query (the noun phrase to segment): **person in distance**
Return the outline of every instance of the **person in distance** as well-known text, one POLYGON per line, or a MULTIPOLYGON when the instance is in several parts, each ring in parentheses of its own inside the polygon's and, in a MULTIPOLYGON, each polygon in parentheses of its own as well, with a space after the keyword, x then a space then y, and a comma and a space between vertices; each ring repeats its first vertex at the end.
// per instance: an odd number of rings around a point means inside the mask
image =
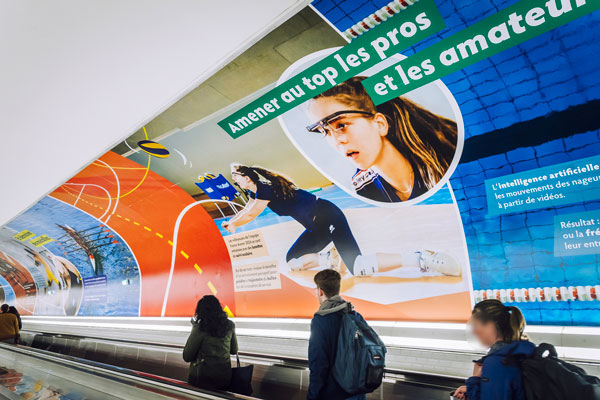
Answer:
POLYGON ((10 306, 8 310, 8 313, 14 314, 17 318, 19 330, 23 329, 22 328, 22 322, 21 317, 18 311, 15 306, 10 306))
POLYGON ((7 304, 3 304, 0 308, 0 342, 8 343, 13 344, 17 344, 19 339, 19 322, 17 316, 9 312, 10 306, 7 304))

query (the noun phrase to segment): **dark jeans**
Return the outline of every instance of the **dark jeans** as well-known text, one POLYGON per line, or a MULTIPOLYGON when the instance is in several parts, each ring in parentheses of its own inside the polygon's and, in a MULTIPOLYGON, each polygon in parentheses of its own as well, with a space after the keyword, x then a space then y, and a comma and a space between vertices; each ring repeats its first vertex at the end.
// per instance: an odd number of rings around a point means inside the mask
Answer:
POLYGON ((313 253, 317 253, 327 246, 329 243, 333 242, 351 273, 353 273, 354 262, 357 256, 361 255, 360 249, 351 231, 346 218, 342 211, 334 204, 327 200, 322 199, 318 199, 313 220, 313 225, 312 229, 304 231, 293 244, 286 255, 286 259, 289 263, 290 259, 299 258, 304 255, 313 253))

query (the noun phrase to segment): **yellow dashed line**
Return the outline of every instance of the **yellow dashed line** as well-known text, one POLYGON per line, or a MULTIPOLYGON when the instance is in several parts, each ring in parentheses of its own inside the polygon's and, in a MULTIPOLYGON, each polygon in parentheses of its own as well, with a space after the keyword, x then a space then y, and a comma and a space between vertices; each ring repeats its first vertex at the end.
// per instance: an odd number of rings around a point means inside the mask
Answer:
POLYGON ((209 281, 208 284, 209 288, 213 294, 214 295, 215 295, 216 297, 217 291, 213 284, 209 281))
POLYGON ((225 311, 228 316, 228 317, 233 318, 234 316, 234 315, 231 311, 227 305, 222 309, 225 311))
MULTIPOLYGON (((133 222, 134 225, 141 226, 140 222, 134 221, 130 221, 132 220, 119 214, 112 213, 111 215, 115 215, 119 218, 123 219, 128 222, 133 222)), ((213 294, 216 295, 217 291, 214 285, 210 282, 208 282, 208 286, 213 294)), ((84 199, 80 200, 90 205, 92 205, 97 208, 104 209, 102 206, 99 206, 84 199)), ((204 272, 199 265, 194 263, 194 267, 200 275, 204 272)), ((180 253, 184 258, 189 259, 190 257, 185 251, 181 250, 180 253)), ((226 305, 224 309, 229 316, 234 316, 226 305)), ((164 236, 160 233, 155 231, 155 235, 163 240, 164 236)), ((152 232, 151 228, 147 226, 143 226, 144 229, 150 232, 152 232)), ((168 244, 173 247, 173 242, 170 240, 168 240, 168 244)), ((67 193, 74 197, 76 196, 68 191, 67 193)))
POLYGON ((199 274, 202 274, 203 271, 202 270, 197 264, 194 264, 195 269, 197 270, 199 274))

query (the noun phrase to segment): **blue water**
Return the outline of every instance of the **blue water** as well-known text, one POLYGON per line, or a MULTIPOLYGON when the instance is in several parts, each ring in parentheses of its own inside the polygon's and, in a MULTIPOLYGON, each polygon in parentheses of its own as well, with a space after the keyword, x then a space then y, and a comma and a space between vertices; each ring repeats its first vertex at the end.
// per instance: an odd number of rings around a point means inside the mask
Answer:
MULTIPOLYGON (((99 302, 93 299, 87 300, 85 294, 78 315, 101 315, 138 316, 139 308, 140 276, 136 261, 127 244, 121 239, 117 233, 106 227, 109 231, 104 234, 113 236, 117 243, 98 248, 99 257, 102 261, 104 272, 107 278, 107 302, 99 302), (124 286, 120 283, 125 279, 129 279, 130 285, 124 286)), ((28 230, 38 235, 46 234, 55 240, 66 234, 57 224, 70 227, 78 231, 99 227, 101 223, 96 219, 76 208, 50 197, 45 197, 31 208, 6 225, 18 232, 28 230)), ((83 278, 94 277, 94 271, 86 253, 82 251, 64 254, 61 243, 56 240, 43 246, 56 255, 67 259, 76 266, 83 278)))
MULTIPOLYGON (((319 197, 330 201, 342 209, 371 208, 376 206, 370 204, 362 201, 350 195, 335 185, 331 185, 313 193, 319 197)), ((256 219, 249 223, 238 228, 235 233, 244 232, 263 227, 277 224, 294 220, 290 217, 277 215, 267 207, 256 219)), ((428 204, 453 204, 452 196, 446 184, 443 187, 430 197, 419 203, 419 205, 428 204)), ((228 218, 220 218, 214 220, 222 235, 225 236, 231 234, 221 227, 221 222, 228 218)))
POLYGON ((2 276, 0 276, 0 285, 3 289, 5 298, 4 299, 4 303, 10 304, 14 304, 16 301, 16 296, 13 289, 12 288, 7 280, 2 276))

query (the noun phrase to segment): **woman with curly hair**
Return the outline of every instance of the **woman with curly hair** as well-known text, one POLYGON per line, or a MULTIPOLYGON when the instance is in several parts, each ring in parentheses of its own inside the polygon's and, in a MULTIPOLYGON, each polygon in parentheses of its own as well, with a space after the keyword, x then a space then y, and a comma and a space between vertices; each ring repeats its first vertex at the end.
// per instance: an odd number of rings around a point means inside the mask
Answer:
POLYGON ((192 320, 192 330, 183 351, 183 360, 191 363, 189 372, 188 383, 198 387, 214 390, 224 390, 229 387, 231 379, 231 371, 230 354, 237 354, 238 347, 234 323, 229 320, 218 299, 212 295, 206 295, 198 301, 195 314, 192 320))

